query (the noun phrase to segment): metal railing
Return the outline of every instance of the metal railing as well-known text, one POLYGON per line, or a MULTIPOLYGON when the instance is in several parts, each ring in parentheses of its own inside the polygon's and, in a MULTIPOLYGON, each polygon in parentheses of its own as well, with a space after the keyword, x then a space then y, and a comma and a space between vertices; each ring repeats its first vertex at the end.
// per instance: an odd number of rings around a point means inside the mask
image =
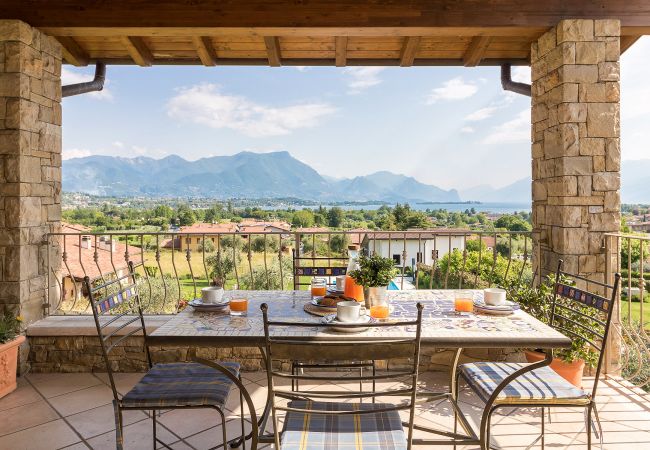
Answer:
POLYGON ((634 234, 611 233, 605 235, 606 273, 606 280, 613 279, 613 274, 617 271, 621 273, 621 285, 619 301, 614 315, 616 326, 609 346, 612 356, 613 371, 618 372, 626 379, 646 391, 650 391, 650 270, 650 236, 634 234))
POLYGON ((483 232, 467 230, 430 230, 410 231, 308 231, 243 233, 237 232, 202 233, 142 232, 106 232, 102 233, 68 232, 48 234, 47 268, 49 291, 44 305, 46 314, 90 314, 87 297, 82 288, 82 280, 86 276, 98 283, 120 274, 131 260, 136 264, 140 282, 140 290, 148 314, 176 313, 186 300, 201 297, 201 287, 207 286, 215 273, 225 275, 225 289, 261 290, 305 288, 307 278, 299 280, 298 268, 307 267, 347 267, 347 245, 360 244, 365 253, 377 253, 395 260, 400 274, 394 281, 399 289, 464 288, 485 287, 510 283, 534 283, 538 278, 532 269, 533 240, 530 232, 483 232))

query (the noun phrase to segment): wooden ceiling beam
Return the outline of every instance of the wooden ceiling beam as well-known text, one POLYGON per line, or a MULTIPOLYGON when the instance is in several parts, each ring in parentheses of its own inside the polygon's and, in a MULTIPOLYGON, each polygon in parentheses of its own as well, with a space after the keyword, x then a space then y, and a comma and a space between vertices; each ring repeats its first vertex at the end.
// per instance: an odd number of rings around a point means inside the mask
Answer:
POLYGON ((491 41, 491 36, 477 36, 472 39, 463 57, 463 63, 465 67, 475 67, 480 63, 484 56, 491 41))
POLYGON ((620 37, 620 54, 622 54, 627 50, 643 36, 640 35, 626 35, 620 37))
POLYGON ((415 59, 415 56, 418 50, 421 38, 418 36, 410 36, 405 39, 403 46, 401 50, 400 59, 400 66, 404 67, 408 67, 412 66, 415 59))
POLYGON ((65 36, 56 37, 62 47, 62 51, 65 61, 75 66, 87 66, 89 62, 89 56, 85 50, 78 44, 74 38, 65 36))
POLYGON ((267 52, 269 65, 272 67, 281 67, 281 57, 279 41, 278 37, 274 36, 265 36, 264 40, 267 52))
POLYGON ((153 55, 141 37, 131 36, 123 36, 122 41, 134 62, 140 66, 147 67, 153 65, 153 55))
POLYGON ((195 48, 200 59, 204 66, 215 66, 217 61, 216 53, 213 47, 209 37, 203 36, 193 36, 192 38, 193 44, 195 48))
POLYGON ((347 50, 348 36, 335 36, 335 63, 336 67, 345 67, 347 63, 347 50))

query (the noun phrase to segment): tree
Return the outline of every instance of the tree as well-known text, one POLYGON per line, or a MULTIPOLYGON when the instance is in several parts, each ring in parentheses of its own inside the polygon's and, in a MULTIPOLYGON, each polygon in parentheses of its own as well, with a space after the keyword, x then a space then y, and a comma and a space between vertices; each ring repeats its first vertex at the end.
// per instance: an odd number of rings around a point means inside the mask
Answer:
POLYGON ((196 222, 196 216, 193 210, 187 205, 180 205, 177 210, 177 215, 180 226, 190 226, 196 222))
POLYGON ((328 224, 330 227, 337 228, 341 226, 344 218, 344 214, 342 209, 338 207, 332 207, 328 212, 327 216, 328 218, 328 224))
POLYGON ((221 217, 223 212, 223 205, 219 203, 216 203, 205 211, 204 220, 207 222, 214 222, 218 221, 221 217))
POLYGON ((496 220, 494 224, 495 228, 504 228, 510 231, 520 232, 525 231, 530 231, 532 228, 531 224, 527 222, 518 215, 503 215, 496 220))
POLYGON ((215 251, 215 246, 211 239, 202 239, 201 243, 198 246, 198 251, 200 252, 211 253, 215 251))
POLYGON ((293 214, 292 223, 293 227, 310 227, 314 225, 314 214, 310 210, 306 210, 297 211, 293 214))
POLYGON ((169 219, 173 218, 174 214, 174 212, 172 208, 166 205, 157 205, 152 212, 152 216, 158 218, 164 218, 169 219))

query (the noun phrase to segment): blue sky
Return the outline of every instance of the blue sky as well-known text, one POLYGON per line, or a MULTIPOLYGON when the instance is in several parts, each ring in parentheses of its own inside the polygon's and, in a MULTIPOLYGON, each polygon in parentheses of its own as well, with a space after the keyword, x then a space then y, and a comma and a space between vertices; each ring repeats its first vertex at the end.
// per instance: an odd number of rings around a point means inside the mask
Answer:
MULTIPOLYGON (((446 188, 466 188, 485 183, 500 187, 530 175, 529 98, 501 91, 498 67, 464 68, 441 68, 227 67, 155 67, 108 66, 106 87, 103 92, 63 99, 63 159, 98 154, 130 157, 139 156, 163 157, 172 153, 193 160, 208 156, 232 154, 245 150, 259 152, 286 150, 326 176, 348 177, 386 170, 413 176, 420 181, 446 188)), ((650 97, 650 64, 646 60, 650 50, 650 38, 645 37, 622 57, 622 159, 650 158, 648 150, 650 113, 647 102, 650 97)), ((80 69, 66 66, 63 72, 63 83, 70 83, 92 78, 93 67, 80 69)), ((529 68, 515 68, 515 79, 529 82, 529 68)))

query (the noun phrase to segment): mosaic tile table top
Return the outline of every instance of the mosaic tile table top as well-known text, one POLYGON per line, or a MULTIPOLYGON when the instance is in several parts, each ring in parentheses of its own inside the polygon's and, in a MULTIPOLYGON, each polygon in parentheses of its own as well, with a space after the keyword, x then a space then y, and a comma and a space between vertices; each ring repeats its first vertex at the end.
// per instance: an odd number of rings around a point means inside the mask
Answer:
MULTIPOLYGON (((451 348, 489 347, 494 348, 532 347, 549 348, 566 347, 570 345, 570 339, 520 310, 509 316, 501 317, 469 313, 458 315, 453 310, 454 290, 414 290, 410 291, 388 291, 393 311, 390 318, 414 319, 416 315, 416 302, 424 304, 422 340, 423 345, 451 348)), ((263 322, 260 305, 266 302, 269 306, 269 314, 272 320, 304 322, 308 321, 319 322, 322 318, 305 313, 303 305, 311 300, 309 291, 227 291, 225 298, 249 298, 248 316, 242 317, 229 316, 228 309, 222 312, 197 312, 190 307, 172 318, 150 335, 151 344, 191 345, 261 346, 264 342, 263 322)), ((407 327, 372 328, 359 333, 341 333, 321 328, 287 327, 277 331, 277 335, 321 339, 367 340, 377 338, 413 336, 414 330, 407 327)), ((475 298, 482 296, 482 291, 474 291, 475 298)))

